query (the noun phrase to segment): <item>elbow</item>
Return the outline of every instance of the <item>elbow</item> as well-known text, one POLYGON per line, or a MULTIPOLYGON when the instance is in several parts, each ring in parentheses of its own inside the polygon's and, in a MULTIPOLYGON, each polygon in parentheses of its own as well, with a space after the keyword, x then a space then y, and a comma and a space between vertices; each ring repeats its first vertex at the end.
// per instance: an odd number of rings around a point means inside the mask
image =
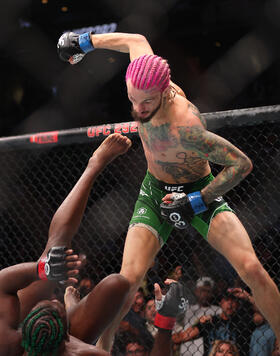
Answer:
POLYGON ((252 171, 253 167, 252 161, 246 156, 241 156, 243 157, 240 157, 236 163, 237 163, 236 168, 236 172, 242 181, 242 179, 243 179, 252 171))
POLYGON ((134 34, 133 37, 134 35, 134 40, 142 42, 146 41, 147 43, 147 40, 145 36, 141 34, 134 34))
POLYGON ((248 175, 252 170, 253 168, 253 164, 251 160, 247 157, 246 158, 244 164, 243 171, 243 175, 244 177, 248 175))
POLYGON ((135 45, 136 41, 138 44, 148 43, 148 42, 145 36, 141 34, 133 34, 131 39, 132 39, 132 41, 135 45))
POLYGON ((129 52, 135 48, 136 47, 142 47, 147 44, 148 44, 148 42, 145 36, 140 34, 127 34, 126 37, 126 51, 129 52))

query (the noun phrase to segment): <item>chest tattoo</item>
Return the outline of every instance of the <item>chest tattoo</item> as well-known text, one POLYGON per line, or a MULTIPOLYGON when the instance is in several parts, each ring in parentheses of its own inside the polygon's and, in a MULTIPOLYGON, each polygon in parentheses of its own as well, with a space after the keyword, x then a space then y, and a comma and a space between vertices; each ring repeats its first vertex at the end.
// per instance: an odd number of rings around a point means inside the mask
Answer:
POLYGON ((160 166, 161 166, 162 170, 166 173, 172 176, 175 181, 179 183, 181 179, 187 178, 190 180, 198 180, 201 176, 201 168, 204 162, 198 157, 194 157, 190 156, 185 152, 179 152, 175 155, 178 161, 174 162, 158 160, 154 162, 160 166))
POLYGON ((178 143, 178 139, 173 135, 171 134, 170 125, 169 123, 163 124, 159 126, 153 126, 149 121, 148 123, 140 125, 139 132, 142 139, 146 145, 149 150, 154 152, 165 151, 169 148, 177 147, 178 143))

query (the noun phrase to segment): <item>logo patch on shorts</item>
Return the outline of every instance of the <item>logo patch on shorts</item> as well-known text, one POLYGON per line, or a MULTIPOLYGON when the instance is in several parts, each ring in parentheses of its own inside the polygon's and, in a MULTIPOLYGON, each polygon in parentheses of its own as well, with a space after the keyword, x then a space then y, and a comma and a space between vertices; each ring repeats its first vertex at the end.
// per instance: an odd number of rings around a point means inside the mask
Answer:
POLYGON ((170 221, 174 223, 175 227, 177 227, 179 229, 184 229, 186 227, 186 223, 182 220, 181 221, 181 216, 180 214, 176 212, 172 212, 169 216, 170 221))
POLYGON ((143 207, 142 207, 137 210, 137 214, 142 215, 146 213, 147 211, 147 209, 143 207))
POLYGON ((164 189, 169 192, 182 192, 184 191, 184 187, 183 185, 181 186, 171 186, 165 185, 164 189))

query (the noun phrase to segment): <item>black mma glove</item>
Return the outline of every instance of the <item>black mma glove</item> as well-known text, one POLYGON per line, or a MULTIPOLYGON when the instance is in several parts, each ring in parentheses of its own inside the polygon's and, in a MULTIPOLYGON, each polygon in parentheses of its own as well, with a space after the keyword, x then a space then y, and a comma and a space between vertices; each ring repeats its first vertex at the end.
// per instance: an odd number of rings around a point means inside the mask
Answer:
POLYGON ((187 224, 191 221, 194 216, 203 212, 209 208, 205 204, 199 191, 187 194, 183 193, 172 193, 172 203, 166 203, 164 202, 160 204, 161 214, 162 217, 175 227, 179 229, 183 229, 187 228, 187 224))
POLYGON ((90 32, 85 33, 81 35, 71 32, 67 32, 62 35, 58 40, 57 49, 59 57, 64 61, 68 62, 71 64, 75 64, 82 60, 85 54, 95 49, 91 41, 90 32))
POLYGON ((185 286, 180 282, 174 282, 170 284, 168 292, 164 295, 163 295, 161 300, 155 300, 155 303, 157 312, 155 318, 154 325, 159 328, 167 330, 172 330, 175 324, 177 316, 182 313, 185 312, 189 304, 188 300, 186 299, 186 295, 187 295, 185 286))
POLYGON ((66 257, 66 253, 67 248, 64 246, 59 247, 52 247, 48 252, 47 256, 39 261, 37 265, 37 271, 39 279, 45 280, 49 280, 58 281, 67 280, 68 276, 67 275, 66 257))

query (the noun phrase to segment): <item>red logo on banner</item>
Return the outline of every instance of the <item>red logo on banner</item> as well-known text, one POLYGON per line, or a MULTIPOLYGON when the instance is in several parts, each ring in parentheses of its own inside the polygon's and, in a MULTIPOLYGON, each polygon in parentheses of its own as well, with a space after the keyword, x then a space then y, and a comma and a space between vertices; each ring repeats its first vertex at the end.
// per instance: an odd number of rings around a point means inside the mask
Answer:
POLYGON ((131 122, 130 125, 130 132, 133 133, 137 133, 138 131, 138 123, 136 122, 131 122))
POLYGON ((45 144, 54 143, 58 142, 58 131, 51 131, 53 132, 48 132, 38 133, 30 136, 30 142, 32 143, 41 144, 45 144))
POLYGON ((128 122, 126 123, 118 123, 114 125, 114 130, 112 131, 113 127, 111 124, 106 125, 89 127, 87 130, 87 136, 90 137, 99 137, 100 135, 107 136, 112 132, 121 134, 137 133, 138 131, 138 127, 137 122, 128 122))
POLYGON ((114 132, 117 133, 124 134, 133 133, 137 133, 138 131, 138 129, 137 122, 129 122, 125 123, 119 123, 115 124, 115 127, 114 132))
POLYGON ((101 133, 104 136, 108 136, 111 132, 111 128, 113 127, 109 124, 107 125, 97 126, 93 127, 89 127, 87 131, 87 136, 90 137, 98 137, 101 133))

